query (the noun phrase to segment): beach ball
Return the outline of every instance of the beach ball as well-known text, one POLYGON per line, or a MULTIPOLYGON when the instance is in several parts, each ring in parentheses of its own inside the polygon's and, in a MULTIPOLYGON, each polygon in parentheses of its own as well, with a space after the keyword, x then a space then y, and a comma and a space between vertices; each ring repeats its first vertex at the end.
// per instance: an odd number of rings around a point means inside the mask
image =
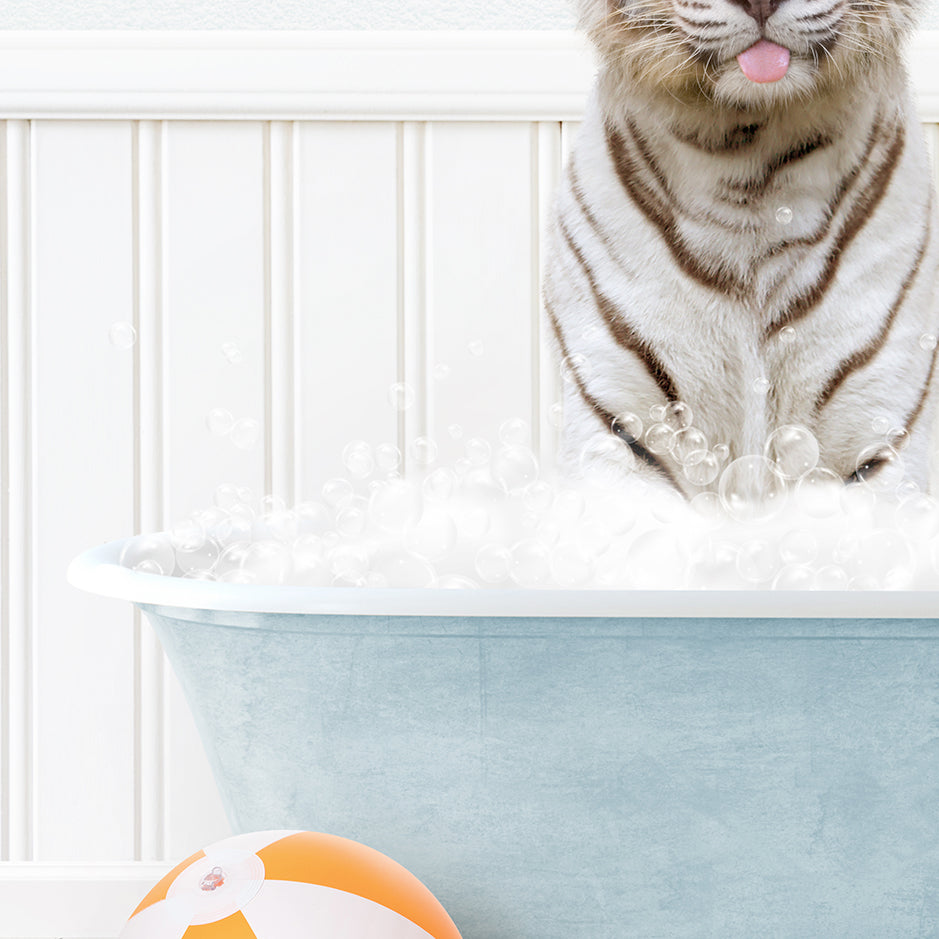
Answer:
POLYGON ((356 842, 336 836, 305 831, 270 831, 238 835, 210 846, 182 862, 152 889, 130 918, 118 939, 302 939, 314 936, 359 939, 461 939, 455 925, 428 888, 402 866, 377 851, 356 842))

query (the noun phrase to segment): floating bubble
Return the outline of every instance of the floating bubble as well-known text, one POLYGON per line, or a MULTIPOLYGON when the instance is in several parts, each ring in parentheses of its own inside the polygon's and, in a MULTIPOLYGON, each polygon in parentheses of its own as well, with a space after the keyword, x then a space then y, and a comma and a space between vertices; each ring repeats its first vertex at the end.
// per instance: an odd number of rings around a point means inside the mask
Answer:
POLYGON ((844 590, 848 588, 849 580, 847 573, 843 568, 837 565, 825 565, 816 572, 812 587, 814 590, 844 590))
POLYGON ((886 434, 891 425, 889 419, 883 416, 879 416, 871 420, 871 426, 874 432, 878 434, 886 434))
POLYGON ((920 348, 926 351, 931 351, 935 349, 939 343, 939 339, 935 335, 926 333, 920 336, 919 343, 920 348))
POLYGON ((223 356, 229 364, 235 365, 240 364, 244 361, 244 355, 237 341, 229 339, 222 343, 221 350, 223 356))
POLYGON ((424 480, 422 484, 422 493, 429 499, 443 502, 449 500, 454 494, 458 485, 457 475, 451 470, 441 467, 431 472, 424 480))
POLYGON ((433 378, 437 381, 444 381, 451 375, 451 369, 449 365, 440 362, 439 364, 435 365, 432 371, 433 378))
POLYGON ((188 518, 176 522, 169 530, 169 539, 172 546, 176 551, 195 551, 205 543, 206 537, 206 531, 204 526, 197 518, 188 518))
POLYGON ((328 562, 329 568, 333 575, 350 583, 360 582, 365 576, 369 568, 369 556, 361 545, 340 544, 328 552, 328 562))
POLYGON ((775 217, 777 222, 782 225, 787 225, 792 222, 794 215, 793 210, 787 206, 779 206, 775 212, 775 217))
POLYGON ((779 335, 781 342, 788 344, 792 343, 796 337, 796 331, 794 327, 790 326, 786 326, 780 330, 779 335))
POLYGON ((658 455, 669 453, 674 445, 675 433, 667 424, 660 422, 653 424, 646 429, 644 440, 645 446, 648 451, 652 453, 658 455))
POLYGON ((467 457, 473 465, 480 466, 487 464, 491 455, 491 447, 487 440, 476 437, 468 439, 465 445, 465 451, 467 457))
POLYGON ((243 450, 248 450, 252 449, 257 445, 260 438, 261 430, 261 426, 258 421, 250 418, 244 418, 235 422, 230 431, 229 438, 236 447, 243 450))
POLYGON ((920 541, 930 539, 939 534, 939 505, 936 500, 927 495, 920 493, 915 493, 904 499, 895 509, 894 518, 897 527, 910 537, 920 541))
POLYGON ((409 588, 422 588, 432 586, 436 578, 436 572, 431 565, 409 553, 401 551, 385 551, 377 556, 372 563, 372 571, 384 578, 385 583, 390 587, 409 588))
POLYGON ((354 498, 337 510, 335 521, 336 530, 345 537, 358 537, 365 533, 368 523, 368 506, 365 500, 360 498, 354 498))
POLYGON ((225 437, 232 431, 235 421, 233 415, 229 410, 222 408, 215 408, 210 410, 206 418, 206 425, 210 432, 216 436, 225 437))
POLYGON ((548 408, 548 416, 550 424, 557 429, 561 429, 564 425, 563 405, 559 402, 555 402, 548 408))
POLYGON ((562 360, 560 368, 561 377, 564 382, 571 384, 576 384, 580 381, 586 380, 590 374, 590 370, 589 363, 585 355, 578 353, 573 353, 562 360))
POLYGON ((538 515, 542 515, 548 511, 554 500, 554 487, 546 481, 540 480, 534 480, 525 490, 523 494, 523 503, 528 510, 538 515))
POLYGON ((335 509, 350 501, 354 495, 354 489, 351 483, 346 479, 339 477, 335 477, 327 480, 323 485, 321 490, 321 494, 325 503, 335 509))
POLYGON ((672 451, 676 459, 683 464, 689 462, 696 463, 702 461, 708 450, 708 441, 704 433, 692 426, 687 426, 675 432, 672 451))
POLYGON ((728 465, 721 474, 718 491, 723 507, 733 519, 743 522, 761 522, 773 517, 781 510, 786 494, 785 484, 775 472, 769 460, 762 456, 749 455, 737 459, 728 465))
POLYGON ((452 424, 447 427, 447 432, 450 438, 455 440, 460 439, 463 435, 463 429, 461 425, 457 424, 452 424))
POLYGON ((171 575, 175 567, 175 552, 168 536, 164 534, 143 534, 130 539, 123 547, 120 557, 120 565, 140 572, 164 575, 171 575))
POLYGON ((364 479, 371 475, 375 468, 375 457, 371 445, 364 440, 357 440, 349 443, 343 450, 342 459, 345 468, 353 478, 364 479))
POLYGON ((718 494, 716 492, 709 491, 696 494, 690 501, 690 507, 699 516, 707 521, 712 522, 723 519, 723 511, 718 494))
POLYGON ((687 404, 681 401, 670 401, 666 406, 661 421, 666 424, 674 431, 678 432, 686 428, 690 428, 692 424, 693 414, 691 407, 687 404))
POLYGON ((295 507, 294 512, 298 519, 298 528, 301 538, 305 535, 320 535, 331 527, 332 515, 328 508, 320 502, 310 501, 305 501, 300 503, 295 507))
POLYGON ((649 412, 649 419, 654 423, 663 423, 666 412, 666 405, 650 405, 649 412))
POLYGON ((478 358, 484 355, 485 349, 484 343, 480 340, 473 340, 468 344, 468 348, 471 355, 478 358))
POLYGON ((819 446, 817 440, 809 429, 801 425, 789 424, 778 428, 771 433, 764 447, 764 455, 771 463, 774 469, 783 479, 794 480, 799 478, 816 467, 819 459, 819 446))
POLYGON ((551 553, 549 547, 539 540, 533 539, 526 539, 515 544, 511 550, 511 560, 509 568, 509 575, 514 582, 520 586, 529 588, 543 586, 549 581, 551 553))
POLYGON ((641 438, 643 430, 643 421, 639 416, 631 412, 627 412, 614 419, 611 428, 616 435, 630 442, 636 442, 641 438))
POLYGON ((526 446, 518 444, 502 446, 496 453, 492 461, 492 473, 494 480, 508 492, 518 490, 527 486, 537 478, 538 472, 538 463, 532 451, 526 446))
POLYGON ((781 567, 779 555, 776 546, 763 539, 753 539, 743 544, 738 551, 736 562, 737 572, 744 581, 751 584, 761 584, 766 583, 773 579, 781 567))
POLYGON ((884 490, 890 487, 898 472, 902 472, 902 461, 897 449, 887 444, 876 444, 865 448, 860 453, 857 460, 854 475, 856 479, 877 490, 884 490))
POLYGON ((377 465, 380 470, 386 473, 392 473, 396 471, 401 463, 401 454, 398 448, 392 444, 386 443, 382 443, 375 447, 375 460, 377 465))
POLYGON ((437 443, 430 438, 425 436, 417 436, 411 443, 408 451, 411 458, 417 466, 428 466, 432 464, 436 461, 438 453, 437 443))
POLYGON ((410 552, 427 561, 436 561, 441 559, 455 546, 458 536, 457 527, 449 512, 440 506, 432 505, 426 507, 420 518, 416 523, 408 525, 405 533, 404 544, 410 552))
POLYGON ((694 451, 683 461, 682 470, 687 480, 697 486, 710 485, 720 474, 720 461, 714 452, 700 451, 694 451))
POLYGON ((769 392, 771 385, 770 380, 764 376, 761 376, 754 380, 752 384, 752 388, 755 393, 759 395, 765 395, 769 392))
POLYGON ((388 391, 388 400, 390 405, 397 411, 404 411, 412 407, 416 399, 416 393, 414 389, 410 384, 403 382, 399 382, 391 385, 388 391))
POLYGON ((137 337, 136 328, 129 322, 120 321, 112 324, 109 329, 108 335, 110 343, 117 348, 127 350, 135 345, 137 337))
POLYGON ((592 574, 592 565, 583 555, 577 546, 565 543, 556 547, 551 551, 549 564, 551 579, 559 586, 569 588, 576 588, 585 586, 590 581, 592 574))
POLYGON ((623 476, 631 472, 632 468, 627 462, 629 452, 619 438, 606 433, 599 433, 589 438, 580 455, 579 462, 580 477, 588 485, 604 489, 615 489, 621 485, 623 476))
POLYGON ((718 444, 712 448, 712 452, 720 464, 726 463, 730 456, 730 447, 726 444, 718 444))
POLYGON ((498 434, 500 442, 506 446, 511 446, 518 445, 526 447, 530 446, 531 442, 531 429, 527 421, 521 418, 513 418, 503 422, 500 426, 498 434))
POLYGON ((372 521, 382 530, 388 532, 402 532, 410 525, 416 522, 421 513, 421 490, 412 482, 399 479, 392 479, 381 484, 372 492, 369 504, 369 514, 372 521))
POLYGON ((782 568, 773 581, 772 590, 811 590, 815 581, 815 573, 812 568, 806 565, 790 564, 782 568))
POLYGON ((819 552, 818 541, 814 533, 806 529, 792 529, 783 535, 779 544, 779 555, 784 562, 789 565, 811 565, 816 559, 819 552))

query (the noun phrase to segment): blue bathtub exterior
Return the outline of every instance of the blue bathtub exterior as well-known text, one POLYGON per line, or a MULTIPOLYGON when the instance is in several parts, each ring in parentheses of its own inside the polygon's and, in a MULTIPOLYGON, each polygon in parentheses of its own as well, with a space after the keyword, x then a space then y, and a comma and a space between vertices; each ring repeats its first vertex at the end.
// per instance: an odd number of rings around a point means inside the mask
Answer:
POLYGON ((181 610, 143 604, 187 693, 234 829, 303 828, 326 831, 362 841, 398 860, 424 881, 443 903, 466 939, 812 939, 909 939, 939 934, 939 620, 474 617, 268 614, 181 610))

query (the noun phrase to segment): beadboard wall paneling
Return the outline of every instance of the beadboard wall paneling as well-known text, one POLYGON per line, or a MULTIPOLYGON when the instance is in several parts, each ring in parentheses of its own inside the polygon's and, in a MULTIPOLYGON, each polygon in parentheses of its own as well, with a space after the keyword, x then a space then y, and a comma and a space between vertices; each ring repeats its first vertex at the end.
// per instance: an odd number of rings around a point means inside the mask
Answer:
MULTIPOLYGON (((148 885, 180 858, 229 831, 189 710, 148 625, 119 603, 83 595, 64 584, 66 562, 84 547, 136 531, 156 530, 211 502, 216 484, 230 482, 293 500, 318 497, 324 481, 342 473, 342 448, 356 438, 407 446, 423 435, 437 440, 442 460, 453 461, 473 435, 493 440, 504 418, 525 417, 544 460, 554 452, 560 377, 547 349, 540 311, 540 233, 594 69, 582 40, 569 34, 0 34, 0 655, 0 939, 111 938, 148 885), (213 433, 206 420, 215 408, 257 423, 255 441, 213 433), (108 338, 114 323, 133 327, 137 340, 125 349, 108 338), (388 398, 396 383, 410 387, 415 403, 400 411, 388 398)), ((939 150, 939 35, 923 34, 911 59, 930 148, 939 150)))

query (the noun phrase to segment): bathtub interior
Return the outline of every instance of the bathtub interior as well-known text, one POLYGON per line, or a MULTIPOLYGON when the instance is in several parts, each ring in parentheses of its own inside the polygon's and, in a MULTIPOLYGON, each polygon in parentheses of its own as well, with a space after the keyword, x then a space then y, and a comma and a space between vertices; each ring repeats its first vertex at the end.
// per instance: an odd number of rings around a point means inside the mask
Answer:
POLYGON ((563 591, 409 591, 268 589, 266 610, 252 586, 228 585, 221 603, 200 592, 221 587, 118 569, 119 546, 108 545, 75 566, 72 581, 136 601, 155 627, 188 696, 234 829, 311 828, 361 840, 401 861, 435 892, 467 939, 595 939, 599 936, 927 936, 939 921, 939 903, 932 888, 939 870, 934 818, 939 791, 936 762, 939 715, 939 627, 932 593, 789 595, 739 591, 733 597, 700 591, 644 597, 623 590, 588 600, 563 591))

